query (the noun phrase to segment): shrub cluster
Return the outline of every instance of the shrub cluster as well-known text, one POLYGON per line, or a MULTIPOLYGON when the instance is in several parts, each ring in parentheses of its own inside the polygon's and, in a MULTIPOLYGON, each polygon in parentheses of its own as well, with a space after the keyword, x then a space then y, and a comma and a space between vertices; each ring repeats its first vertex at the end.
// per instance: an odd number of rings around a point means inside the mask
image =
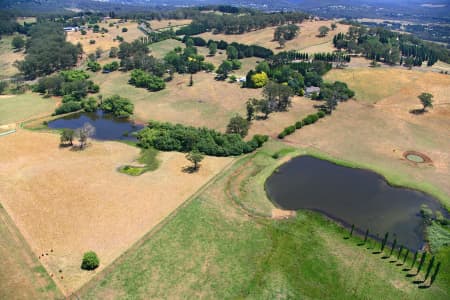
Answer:
POLYGON ((249 141, 245 142, 239 134, 224 134, 214 130, 206 128, 199 128, 177 124, 163 123, 155 121, 151 121, 147 127, 138 132, 139 147, 148 148, 152 147, 164 151, 175 151, 188 152, 195 149, 207 155, 216 156, 233 156, 251 152, 260 147, 268 140, 268 136, 256 135, 249 141))
POLYGON ((278 136, 278 138, 282 139, 286 136, 296 132, 294 131, 303 127, 314 123, 321 118, 325 117, 325 112, 321 110, 320 109, 317 113, 309 115, 302 120, 297 122, 293 125, 286 127, 278 136))
POLYGON ((96 253, 92 251, 91 251, 84 253, 81 266, 81 269, 86 270, 93 270, 97 268, 99 266, 100 262, 98 257, 96 253))
POLYGON ((163 79, 159 77, 139 69, 136 69, 131 72, 131 77, 129 81, 129 83, 137 87, 146 88, 151 91, 157 91, 161 90, 165 88, 165 83, 163 79))

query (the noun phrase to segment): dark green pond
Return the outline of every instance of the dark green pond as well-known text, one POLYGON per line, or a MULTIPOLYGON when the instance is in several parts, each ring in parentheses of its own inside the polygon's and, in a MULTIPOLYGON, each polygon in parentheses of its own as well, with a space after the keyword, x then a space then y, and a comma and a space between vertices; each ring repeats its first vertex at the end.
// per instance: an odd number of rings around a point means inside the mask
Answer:
POLYGON ((388 184, 383 177, 376 173, 370 171, 339 166, 330 162, 307 156, 300 156, 281 166, 266 182, 266 190, 269 198, 281 208, 291 210, 307 209, 317 211, 322 213, 346 226, 353 224, 362 234, 367 228, 374 237, 377 233, 382 237, 385 232, 389 232, 391 237, 395 234, 399 243, 412 249, 420 249, 424 244, 424 226, 420 213, 420 206, 425 203, 434 211, 439 210, 448 215, 435 198, 424 193, 409 189, 393 187, 388 184))
POLYGON ((95 133, 93 138, 101 140, 137 140, 131 133, 141 129, 145 126, 136 124, 128 119, 121 118, 117 118, 110 114, 104 113, 100 110, 96 112, 90 113, 78 113, 74 114, 54 120, 48 123, 48 127, 54 129, 60 129, 65 128, 74 129, 81 128, 85 123, 89 123, 95 127, 95 133))

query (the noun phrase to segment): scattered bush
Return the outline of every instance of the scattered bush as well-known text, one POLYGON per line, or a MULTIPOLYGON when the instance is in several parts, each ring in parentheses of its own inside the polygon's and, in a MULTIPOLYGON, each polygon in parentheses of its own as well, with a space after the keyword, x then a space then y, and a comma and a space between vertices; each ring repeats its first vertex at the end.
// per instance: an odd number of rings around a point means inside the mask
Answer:
POLYGON ((321 118, 325 117, 326 113, 324 111, 320 110, 317 112, 317 116, 320 118, 321 118))
POLYGON ((101 65, 97 62, 96 61, 92 61, 90 60, 87 65, 88 70, 91 70, 93 72, 97 72, 101 69, 101 65))
POLYGON ((86 270, 93 270, 97 268, 99 266, 100 262, 98 257, 96 253, 92 251, 91 251, 84 253, 81 266, 81 269, 86 270))

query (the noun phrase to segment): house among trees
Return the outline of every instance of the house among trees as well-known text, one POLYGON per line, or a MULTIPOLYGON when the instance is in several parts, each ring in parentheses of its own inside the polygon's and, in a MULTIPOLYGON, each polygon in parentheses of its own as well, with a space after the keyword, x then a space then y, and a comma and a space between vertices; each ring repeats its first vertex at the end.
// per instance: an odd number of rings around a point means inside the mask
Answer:
POLYGON ((311 87, 307 87, 305 91, 305 96, 310 97, 311 97, 311 95, 315 93, 316 94, 318 95, 320 92, 320 87, 310 86, 311 87))

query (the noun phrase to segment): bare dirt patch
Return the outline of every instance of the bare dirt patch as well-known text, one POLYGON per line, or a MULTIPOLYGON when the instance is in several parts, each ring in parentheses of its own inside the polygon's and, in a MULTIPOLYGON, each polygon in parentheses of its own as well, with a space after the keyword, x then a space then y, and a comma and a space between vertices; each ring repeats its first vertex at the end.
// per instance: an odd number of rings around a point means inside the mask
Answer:
POLYGON ((181 170, 189 164, 183 154, 174 152, 160 153, 161 164, 158 170, 135 177, 128 176, 115 171, 119 166, 133 161, 138 155, 139 149, 115 142, 94 142, 86 151, 78 152, 58 148, 59 139, 57 135, 49 133, 39 133, 20 130, 16 134, 4 137, 0 141, 0 185, 1 203, 15 222, 34 252, 45 266, 50 274, 57 276, 56 281, 66 295, 73 292, 110 263, 181 204, 186 199, 230 162, 230 158, 205 158, 199 172, 188 174, 181 170), (81 271, 80 266, 83 253, 89 249, 98 253, 101 263, 100 268, 93 272, 81 271))
POLYGON ((279 43, 273 40, 274 32, 277 27, 269 27, 264 29, 253 31, 239 35, 212 34, 211 32, 203 33, 198 35, 206 40, 210 39, 215 40, 224 40, 230 43, 235 42, 246 44, 254 44, 269 48, 276 52, 288 50, 295 50, 312 53, 315 52, 329 52, 334 50, 332 43, 331 43, 334 35, 340 32, 347 32, 349 27, 348 25, 337 24, 338 26, 335 31, 330 31, 326 37, 317 37, 319 31, 319 27, 324 26, 330 27, 333 21, 306 21, 298 25, 300 28, 300 34, 292 40, 286 42, 285 48, 281 49, 279 47, 279 43))

